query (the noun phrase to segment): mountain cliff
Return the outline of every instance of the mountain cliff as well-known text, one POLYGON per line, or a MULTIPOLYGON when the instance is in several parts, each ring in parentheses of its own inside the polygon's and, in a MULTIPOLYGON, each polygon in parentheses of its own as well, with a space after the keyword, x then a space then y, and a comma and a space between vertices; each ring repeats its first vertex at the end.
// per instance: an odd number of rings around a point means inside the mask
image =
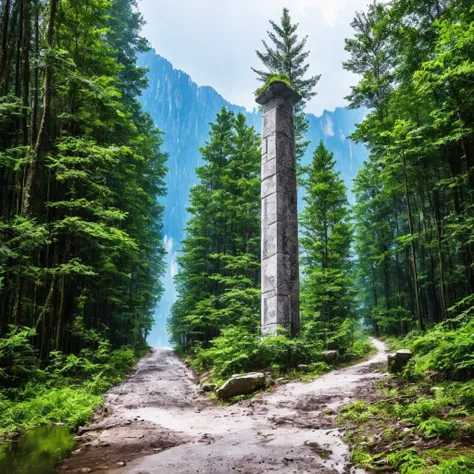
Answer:
MULTIPOLYGON (((167 345, 166 330, 166 321, 170 308, 176 297, 173 280, 176 269, 176 254, 185 229, 187 217, 186 210, 189 191, 196 182, 195 170, 201 163, 198 147, 204 144, 208 137, 210 122, 214 121, 217 112, 224 106, 236 113, 245 113, 248 122, 260 132, 261 116, 257 109, 251 112, 242 107, 229 103, 211 87, 198 85, 185 73, 174 68, 171 63, 152 50, 139 57, 139 65, 148 69, 148 88, 142 93, 141 102, 144 110, 150 114, 158 128, 165 133, 164 150, 169 154, 167 182, 168 194, 163 200, 165 207, 164 224, 165 244, 168 251, 167 271, 164 278, 165 294, 156 312, 156 326, 149 340, 150 344, 157 346, 167 345)), ((363 119, 364 111, 338 108, 331 112, 326 110, 319 118, 312 114, 307 115, 309 123, 308 139, 312 141, 302 163, 308 163, 316 146, 321 139, 336 158, 337 167, 350 190, 352 186, 352 180, 367 155, 365 148, 352 142, 347 138, 355 129, 355 124, 363 119)))

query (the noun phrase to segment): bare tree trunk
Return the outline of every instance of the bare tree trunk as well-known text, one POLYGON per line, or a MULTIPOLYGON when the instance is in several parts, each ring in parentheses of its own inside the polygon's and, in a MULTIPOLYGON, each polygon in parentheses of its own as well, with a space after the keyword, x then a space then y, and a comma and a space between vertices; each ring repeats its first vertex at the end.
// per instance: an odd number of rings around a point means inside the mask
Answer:
POLYGON ((30 52, 30 0, 22 0, 22 4, 23 34, 21 51, 22 59, 22 93, 23 115, 22 119, 23 139, 23 145, 28 145, 28 119, 29 97, 30 66, 29 56, 30 52))
POLYGON ((1 57, 0 60, 0 78, 4 79, 3 78, 6 68, 8 52, 7 48, 8 42, 8 29, 10 18, 11 0, 6 0, 3 18, 2 33, 1 57))
MULTIPOLYGON (((41 120, 35 145, 27 165, 27 172, 25 186, 23 191, 22 208, 21 216, 30 217, 32 214, 32 207, 34 198, 36 181, 37 181, 38 168, 41 150, 46 132, 46 122, 51 101, 53 77, 53 68, 49 61, 45 70, 44 89, 43 108, 41 120)), ((56 13, 58 0, 51 0, 50 5, 50 11, 46 38, 48 47, 52 48, 53 42, 54 24, 56 13)))
MULTIPOLYGON (((38 67, 35 67, 34 72, 34 77, 33 86, 34 90, 32 110, 31 116, 30 133, 30 140, 32 144, 36 142, 37 136, 37 130, 38 126, 37 122, 39 103, 39 71, 38 67)), ((35 8, 34 31, 35 43, 35 47, 34 51, 36 60, 39 56, 39 0, 36 0, 35 8)))
POLYGON ((420 288, 419 281, 415 246, 413 238, 413 221, 411 209, 407 175, 405 154, 402 153, 404 179, 405 195, 408 216, 409 230, 411 237, 411 246, 410 244, 414 284, 416 310, 419 329, 424 333, 425 326, 422 313, 420 297, 420 288))

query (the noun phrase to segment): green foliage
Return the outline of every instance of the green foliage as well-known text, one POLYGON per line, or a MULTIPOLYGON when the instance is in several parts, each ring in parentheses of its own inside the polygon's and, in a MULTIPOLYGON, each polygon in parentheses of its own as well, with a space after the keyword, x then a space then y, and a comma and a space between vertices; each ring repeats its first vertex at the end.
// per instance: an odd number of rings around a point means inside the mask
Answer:
POLYGON ((399 451, 392 453, 387 456, 387 460, 389 464, 400 472, 400 474, 425 474, 427 465, 426 466, 426 462, 416 449, 413 448, 405 450, 399 451))
POLYGON ((455 438, 458 434, 455 423, 451 421, 446 421, 435 417, 432 417, 424 421, 419 424, 418 429, 422 435, 428 438, 436 437, 437 438, 455 438))
MULTIPOLYGON (((212 378, 216 381, 221 382, 232 375, 257 370, 271 370, 276 375, 286 372, 290 368, 300 364, 309 364, 319 358, 319 354, 322 349, 322 345, 308 342, 301 339, 290 339, 282 334, 272 337, 261 339, 259 334, 251 333, 240 327, 231 326, 222 330, 222 334, 212 340, 211 347, 207 348, 198 347, 190 361, 193 368, 201 372, 205 372, 212 369, 212 378)), ((327 371, 328 366, 321 362, 315 362, 310 365, 310 373, 323 373, 327 371)))
POLYGON ((36 333, 30 328, 18 328, 12 325, 5 338, 0 338, 0 386, 12 386, 21 384, 36 374, 39 369, 39 363, 36 351, 30 341, 31 337, 36 333))
POLYGON ((436 473, 443 474, 462 474, 470 472, 474 469, 474 456, 460 456, 453 459, 445 460, 441 461, 439 465, 436 468, 436 473))
POLYGON ((423 335, 415 331, 396 343, 397 348, 405 347, 413 351, 415 355, 414 359, 410 362, 404 373, 405 377, 415 380, 422 378, 427 371, 434 371, 451 380, 465 380, 472 377, 474 365, 474 321, 463 321, 449 322, 438 325, 423 335))
POLYGON ((399 405, 395 408, 395 412, 400 416, 407 421, 412 421, 418 423, 424 420, 428 419, 437 412, 438 407, 435 400, 425 398, 421 398, 413 403, 412 403, 405 407, 399 405))
MULTIPOLYGON (((112 351, 110 342, 98 338, 95 349, 85 348, 77 355, 52 352, 48 365, 41 370, 38 366, 36 357, 33 357, 31 367, 26 367, 25 350, 29 358, 32 350, 27 338, 34 332, 27 327, 10 337, 10 352, 18 363, 15 372, 15 386, 21 379, 25 382, 22 386, 5 390, 0 395, 0 408, 2 415, 0 422, 0 436, 6 436, 15 431, 29 429, 38 425, 50 425, 56 423, 63 423, 74 429, 88 421, 94 409, 98 407, 102 401, 102 395, 106 390, 122 381, 136 362, 137 355, 132 348, 124 347, 112 351), (22 343, 12 341, 19 338, 22 343)), ((8 378, 4 381, 9 382, 8 378)))
POLYGON ((47 388, 36 385, 34 389, 35 394, 30 398, 18 401, 0 400, 0 406, 2 417, 0 425, 0 435, 6 435, 17 430, 29 429, 38 425, 50 425, 54 423, 64 423, 74 429, 86 423, 89 419, 93 411, 102 401, 102 396, 92 394, 86 390, 66 387, 60 388, 47 388))

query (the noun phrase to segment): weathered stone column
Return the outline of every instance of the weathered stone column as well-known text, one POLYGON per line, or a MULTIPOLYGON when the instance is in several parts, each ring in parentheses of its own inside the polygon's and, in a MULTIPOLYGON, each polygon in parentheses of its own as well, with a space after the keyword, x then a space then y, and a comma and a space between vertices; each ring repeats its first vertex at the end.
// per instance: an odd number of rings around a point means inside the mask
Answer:
POLYGON ((299 331, 300 323, 299 285, 298 230, 296 164, 294 134, 294 105, 301 100, 301 96, 283 82, 275 82, 255 100, 263 107, 262 156, 262 185, 261 189, 262 209, 262 302, 261 317, 262 335, 277 334, 277 326, 281 326, 288 330, 291 336, 295 336, 299 331))

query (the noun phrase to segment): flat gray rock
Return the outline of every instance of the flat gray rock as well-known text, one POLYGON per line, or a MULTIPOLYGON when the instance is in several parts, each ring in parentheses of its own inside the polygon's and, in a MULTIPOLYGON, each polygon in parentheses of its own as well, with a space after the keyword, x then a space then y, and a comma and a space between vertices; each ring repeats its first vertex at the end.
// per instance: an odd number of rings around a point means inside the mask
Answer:
POLYGON ((250 373, 252 374, 235 375, 225 382, 216 392, 218 397, 222 399, 227 399, 234 396, 248 394, 265 386, 265 375, 262 373, 250 373))

